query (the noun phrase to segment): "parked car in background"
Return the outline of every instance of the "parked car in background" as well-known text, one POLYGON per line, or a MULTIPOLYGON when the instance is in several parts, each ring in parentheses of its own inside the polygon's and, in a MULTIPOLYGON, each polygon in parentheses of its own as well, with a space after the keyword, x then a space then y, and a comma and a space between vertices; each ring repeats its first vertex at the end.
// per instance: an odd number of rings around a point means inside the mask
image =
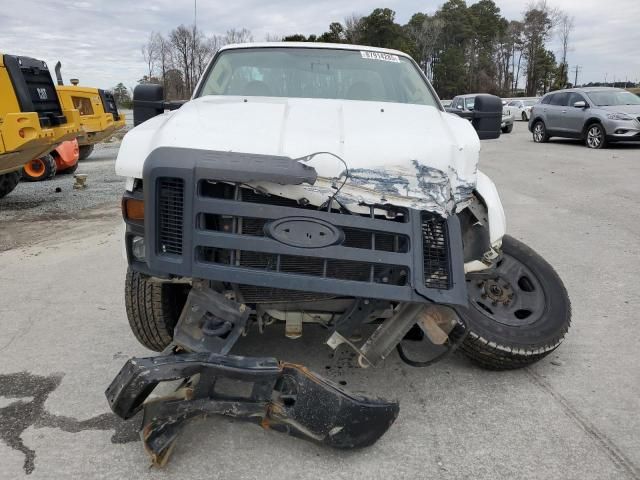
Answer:
POLYGON ((444 108, 449 108, 451 106, 452 100, 441 100, 441 103, 444 108))
POLYGON ((531 110, 534 105, 539 102, 539 98, 534 98, 530 99, 514 99, 508 102, 507 106, 510 108, 516 119, 520 119, 523 121, 528 121, 530 117, 531 110))
POLYGON ((515 115, 512 109, 508 106, 507 101, 504 100, 502 101, 503 105, 502 116, 501 129, 503 133, 510 133, 512 132, 515 120, 515 115))
POLYGON ((640 141, 640 97, 622 89, 609 87, 593 87, 561 90, 550 93, 544 96, 539 104, 534 105, 529 123, 529 129, 532 133, 534 142, 539 143, 547 142, 552 136, 583 139, 587 147, 597 149, 605 147, 609 142, 622 141, 640 141))
MULTIPOLYGON (((444 109, 449 113, 453 113, 466 119, 471 120, 473 116, 475 98, 481 94, 476 93, 470 94, 456 96, 452 101, 450 107, 444 109)), ((501 125, 501 129, 503 133, 509 133, 513 130, 514 118, 513 114, 509 110, 508 108, 504 108, 505 103, 503 100, 503 111, 501 125)))

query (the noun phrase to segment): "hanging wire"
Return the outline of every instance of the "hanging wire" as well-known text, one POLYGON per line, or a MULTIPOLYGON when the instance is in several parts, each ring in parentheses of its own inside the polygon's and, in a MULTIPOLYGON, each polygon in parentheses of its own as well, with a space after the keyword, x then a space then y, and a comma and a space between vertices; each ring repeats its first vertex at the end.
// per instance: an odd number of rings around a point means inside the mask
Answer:
MULTIPOLYGON (((308 162, 317 156, 323 154, 329 155, 339 160, 343 164, 345 168, 344 175, 345 177, 342 183, 331 196, 330 195, 327 201, 329 211, 334 200, 344 209, 348 211, 336 198, 349 179, 350 178, 350 174, 348 166, 346 162, 343 158, 336 154, 331 152, 325 151, 319 151, 305 156, 294 159, 295 161, 308 162)), ((325 204, 320 206, 321 210, 325 204)))

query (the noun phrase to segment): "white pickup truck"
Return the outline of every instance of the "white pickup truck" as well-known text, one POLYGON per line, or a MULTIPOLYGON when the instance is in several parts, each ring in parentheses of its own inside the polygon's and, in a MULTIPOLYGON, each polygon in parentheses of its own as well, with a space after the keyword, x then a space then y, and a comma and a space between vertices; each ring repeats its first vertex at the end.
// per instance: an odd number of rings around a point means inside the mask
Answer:
MULTIPOLYGON (((287 42, 225 46, 217 53, 203 75, 190 101, 179 107, 165 103, 160 85, 137 86, 134 101, 135 128, 124 137, 115 168, 127 180, 123 201, 126 255, 129 266, 125 281, 127 314, 134 334, 143 345, 166 355, 130 361, 106 393, 114 411, 125 418, 137 412, 155 383, 184 377, 186 387, 195 374, 208 379, 234 375, 254 385, 251 396, 233 399, 234 416, 259 419, 263 425, 344 449, 373 443, 394 421, 398 404, 355 396, 301 367, 276 361, 234 356, 230 352, 239 335, 256 335, 281 323, 288 338, 299 338, 307 328, 325 328, 327 346, 352 348, 361 367, 376 366, 395 350, 409 365, 426 366, 459 348, 475 362, 492 369, 518 368, 539 360, 560 345, 570 325, 570 302, 562 282, 551 266, 527 246, 506 234, 505 215, 494 183, 478 169, 480 139, 500 136, 502 103, 497 97, 477 95, 471 122, 447 112, 416 63, 403 52, 361 46, 287 42)), ((204 413, 227 413, 209 383, 185 396, 178 417, 171 401, 151 403, 152 413, 145 413, 148 449, 159 463, 175 437, 165 435, 180 419, 204 413)))

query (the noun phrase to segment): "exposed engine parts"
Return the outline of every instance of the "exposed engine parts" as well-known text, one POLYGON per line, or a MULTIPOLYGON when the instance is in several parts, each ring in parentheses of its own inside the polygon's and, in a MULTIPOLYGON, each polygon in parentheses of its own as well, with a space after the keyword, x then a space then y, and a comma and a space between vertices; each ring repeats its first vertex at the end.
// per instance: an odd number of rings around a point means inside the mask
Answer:
MULTIPOLYGON (((248 319, 252 313, 248 307, 206 286, 201 282, 194 282, 174 333, 174 341, 162 356, 129 360, 105 392, 113 412, 126 420, 144 409, 141 433, 143 443, 154 464, 162 467, 167 461, 183 423, 193 417, 215 414, 230 416, 258 424, 264 427, 337 448, 358 448, 374 444, 394 422, 399 410, 398 402, 356 395, 301 366, 279 361, 273 358, 257 358, 228 355, 232 348, 248 325, 248 319), (168 395, 147 401, 148 397, 160 383, 181 380, 179 387, 168 395), (239 393, 238 383, 244 386, 239 393)), ((412 328, 419 328, 424 334, 422 340, 433 348, 438 356, 455 348, 458 342, 449 341, 449 334, 457 328, 464 328, 454 311, 446 307, 416 303, 404 303, 393 306, 390 302, 358 299, 341 315, 323 325, 331 331, 327 343, 333 349, 345 342, 359 354, 358 364, 363 367, 376 366, 397 346, 412 328), (372 322, 380 324, 366 340, 360 333, 364 325, 372 322)), ((293 322, 286 322, 287 336, 292 337, 302 333, 302 318, 296 317, 293 322)), ((270 322, 279 320, 270 316, 270 322)), ((263 328, 265 323, 256 321, 263 328)))

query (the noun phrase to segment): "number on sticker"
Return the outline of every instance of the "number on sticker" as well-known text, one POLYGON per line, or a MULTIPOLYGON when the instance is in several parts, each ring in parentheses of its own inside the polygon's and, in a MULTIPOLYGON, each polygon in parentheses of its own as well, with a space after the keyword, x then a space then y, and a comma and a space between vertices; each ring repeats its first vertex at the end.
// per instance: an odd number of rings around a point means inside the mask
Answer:
POLYGON ((391 62, 400 63, 400 59, 399 59, 398 55, 389 54, 380 52, 364 51, 360 51, 361 55, 363 59, 379 60, 391 62))

